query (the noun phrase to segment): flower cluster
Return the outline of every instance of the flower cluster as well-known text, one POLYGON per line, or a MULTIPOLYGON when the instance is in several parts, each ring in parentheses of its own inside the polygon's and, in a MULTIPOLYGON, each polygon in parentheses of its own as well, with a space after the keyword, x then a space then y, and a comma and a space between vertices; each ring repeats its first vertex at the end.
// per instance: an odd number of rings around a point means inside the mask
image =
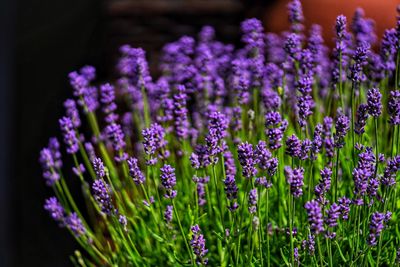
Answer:
POLYGON ((247 266, 270 266, 355 265, 394 266, 399 260, 398 209, 400 154, 400 13, 395 27, 384 32, 380 46, 372 21, 358 8, 351 20, 342 15, 336 18, 334 46, 332 50, 324 43, 321 26, 313 25, 306 32, 301 0, 292 0, 288 5, 290 29, 282 34, 264 32, 262 21, 254 18, 246 20, 240 25, 243 45, 239 48, 217 41, 218 32, 210 26, 203 27, 197 37, 185 36, 162 47, 158 76, 151 76, 144 49, 122 45, 113 81, 98 83, 94 66, 86 66, 69 74, 71 97, 64 102, 65 113, 59 121, 60 135, 52 138, 40 152, 39 159, 45 183, 54 194, 44 202, 44 208, 59 226, 67 229, 77 241, 84 253, 77 252, 71 259, 78 266, 247 266))

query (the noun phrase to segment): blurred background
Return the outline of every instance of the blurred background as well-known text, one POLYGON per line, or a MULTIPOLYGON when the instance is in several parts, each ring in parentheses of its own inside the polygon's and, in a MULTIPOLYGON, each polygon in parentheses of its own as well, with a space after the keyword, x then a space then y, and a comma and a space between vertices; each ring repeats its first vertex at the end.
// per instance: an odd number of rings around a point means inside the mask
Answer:
MULTIPOLYGON (((288 28, 285 0, 130 0, 1 0, 0 7, 0 158, 0 266, 70 266, 69 256, 77 247, 67 232, 59 229, 42 208, 44 201, 51 193, 42 180, 38 157, 39 150, 47 143, 48 137, 58 134, 58 119, 63 113, 62 102, 72 94, 67 81, 67 73, 86 64, 96 66, 100 80, 111 79, 119 45, 127 43, 146 49, 152 72, 157 73, 156 63, 161 46, 184 35, 195 36, 203 24, 215 26, 218 39, 240 45, 240 22, 246 17, 256 17, 262 20, 267 31, 282 31, 288 28)), ((357 6, 364 7, 367 16, 377 20, 378 37, 382 35, 384 29, 395 25, 396 7, 398 0, 302 0, 307 27, 316 22, 324 26, 324 38, 331 44, 333 23, 338 14, 344 14, 350 18, 357 6)))

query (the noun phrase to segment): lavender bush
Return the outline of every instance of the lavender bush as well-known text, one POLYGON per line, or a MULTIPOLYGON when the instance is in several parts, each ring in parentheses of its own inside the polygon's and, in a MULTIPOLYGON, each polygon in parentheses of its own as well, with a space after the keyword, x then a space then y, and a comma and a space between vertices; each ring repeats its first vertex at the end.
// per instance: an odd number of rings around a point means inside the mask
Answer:
POLYGON ((193 266, 200 265, 221 266, 308 266, 399 266, 400 257, 399 202, 397 197, 400 162, 400 15, 395 28, 386 30, 378 46, 373 23, 359 8, 350 23, 343 15, 338 16, 335 25, 335 46, 331 52, 324 43, 321 26, 315 25, 306 33, 300 0, 295 0, 289 4, 290 31, 278 35, 264 32, 261 21, 250 18, 241 24, 243 47, 239 49, 216 41, 213 28, 205 26, 196 39, 186 36, 164 46, 159 66, 163 74, 155 80, 150 75, 144 50, 127 45, 120 47, 121 56, 116 67, 120 77, 109 83, 98 84, 94 67, 87 66, 69 74, 74 99, 65 100, 65 115, 59 120, 62 144, 54 136, 39 155, 46 184, 53 189, 54 195, 45 201, 44 207, 59 226, 71 232, 83 251, 76 251, 71 259, 76 266, 193 266), (70 192, 69 185, 74 179, 81 183, 82 192, 70 192), (81 193, 87 207, 78 206, 75 200, 81 193), (63 162, 60 150, 65 151, 69 159, 63 162))

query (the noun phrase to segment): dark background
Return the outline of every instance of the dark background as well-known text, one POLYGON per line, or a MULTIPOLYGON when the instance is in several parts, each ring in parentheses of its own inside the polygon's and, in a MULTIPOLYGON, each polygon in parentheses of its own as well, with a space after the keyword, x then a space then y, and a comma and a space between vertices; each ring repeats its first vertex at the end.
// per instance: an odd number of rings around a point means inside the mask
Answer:
MULTIPOLYGON (((37 155, 50 136, 58 135, 58 119, 63 113, 62 102, 72 94, 67 79, 68 73, 86 64, 95 65, 100 80, 111 79, 119 45, 126 43, 146 49, 152 72, 156 74, 156 64, 159 51, 163 44, 175 40, 184 34, 194 36, 203 25, 214 25, 219 40, 239 44, 239 24, 245 17, 257 17, 263 20, 267 30, 281 31, 287 27, 285 6, 288 1, 246 0, 37 0, 0 0, 0 228, 0 267, 7 266, 70 266, 69 257, 77 247, 67 231, 59 229, 43 209, 44 198, 51 196, 51 191, 44 185, 37 155)), ((348 8, 334 0, 302 0, 308 25, 314 22, 324 24, 326 39, 331 40, 331 31, 335 16, 340 13, 350 16, 357 5, 363 4, 369 16, 374 15, 378 21, 379 30, 394 25, 395 9, 398 0, 385 0, 386 8, 382 1, 368 0, 340 1, 352 5, 348 8)))

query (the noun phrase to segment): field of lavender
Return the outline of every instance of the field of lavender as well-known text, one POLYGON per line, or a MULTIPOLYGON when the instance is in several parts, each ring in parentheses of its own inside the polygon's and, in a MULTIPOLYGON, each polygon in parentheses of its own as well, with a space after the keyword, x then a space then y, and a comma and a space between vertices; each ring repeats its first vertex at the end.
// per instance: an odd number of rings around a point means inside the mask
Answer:
POLYGON ((320 26, 314 25, 306 33, 300 0, 293 0, 288 6, 291 29, 281 34, 266 33, 258 19, 246 19, 241 25, 243 47, 236 49, 231 45, 216 41, 213 28, 205 25, 196 39, 186 36, 164 46, 159 66, 162 74, 156 79, 151 77, 143 49, 123 45, 120 50, 121 56, 116 67, 119 78, 109 83, 96 82, 95 68, 87 66, 69 74, 74 98, 65 101, 65 116, 59 120, 62 144, 54 136, 39 154, 46 184, 53 189, 55 195, 45 201, 44 207, 58 224, 73 235, 80 247, 70 259, 77 266, 304 266, 400 266, 399 200, 397 196, 400 165, 400 77, 400 13, 395 28, 386 30, 380 41, 374 32, 374 22, 366 17, 361 9, 356 10, 350 23, 342 14, 335 21, 335 44, 332 50, 325 46, 320 26), (81 192, 70 192, 69 185, 74 178, 81 182, 81 192), (84 197, 86 207, 77 205, 76 199, 84 197), (62 162, 61 149, 68 155, 62 162))

